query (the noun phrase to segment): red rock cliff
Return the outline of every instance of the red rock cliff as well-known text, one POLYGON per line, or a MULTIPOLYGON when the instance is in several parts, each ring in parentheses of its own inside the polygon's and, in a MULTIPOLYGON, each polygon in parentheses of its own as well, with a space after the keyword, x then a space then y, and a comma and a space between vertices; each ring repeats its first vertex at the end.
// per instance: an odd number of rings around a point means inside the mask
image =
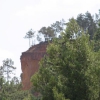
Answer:
POLYGON ((46 48, 48 43, 46 42, 44 42, 33 46, 28 49, 30 50, 26 50, 28 51, 22 53, 21 58, 20 57, 21 62, 22 76, 22 80, 23 90, 25 90, 30 89, 31 85, 30 80, 31 76, 37 71, 38 71, 39 67, 39 62, 41 59, 46 53, 46 48))

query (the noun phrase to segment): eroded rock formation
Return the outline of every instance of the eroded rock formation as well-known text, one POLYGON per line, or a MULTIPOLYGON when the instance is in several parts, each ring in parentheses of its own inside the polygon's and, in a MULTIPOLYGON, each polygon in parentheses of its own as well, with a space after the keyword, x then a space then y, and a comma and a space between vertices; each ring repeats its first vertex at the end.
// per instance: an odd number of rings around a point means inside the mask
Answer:
POLYGON ((42 43, 35 45, 29 48, 29 50, 26 50, 28 51, 22 53, 21 58, 20 57, 21 62, 22 76, 22 80, 23 90, 25 90, 30 89, 31 85, 30 79, 33 74, 38 71, 39 67, 39 62, 41 59, 46 53, 46 48, 48 43, 46 42, 42 42, 42 43))

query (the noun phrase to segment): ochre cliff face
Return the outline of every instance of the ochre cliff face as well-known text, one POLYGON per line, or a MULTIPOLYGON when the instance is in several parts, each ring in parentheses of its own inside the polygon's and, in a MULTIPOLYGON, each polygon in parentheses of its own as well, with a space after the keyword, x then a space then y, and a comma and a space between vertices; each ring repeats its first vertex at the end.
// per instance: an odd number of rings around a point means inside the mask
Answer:
POLYGON ((30 79, 33 74, 35 74, 35 72, 37 72, 39 68, 39 62, 41 59, 46 53, 46 48, 48 43, 46 42, 44 42, 33 46, 29 48, 30 49, 25 52, 23 52, 20 59, 21 59, 21 63, 22 75, 22 80, 23 90, 25 90, 30 89, 31 85, 30 79))

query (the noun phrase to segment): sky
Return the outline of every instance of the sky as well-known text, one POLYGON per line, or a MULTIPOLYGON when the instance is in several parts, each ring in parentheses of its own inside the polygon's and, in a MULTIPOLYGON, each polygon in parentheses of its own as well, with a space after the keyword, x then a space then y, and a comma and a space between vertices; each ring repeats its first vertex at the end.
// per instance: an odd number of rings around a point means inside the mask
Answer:
POLYGON ((28 39, 25 39, 24 37, 28 31, 32 28, 33 30, 37 32, 40 28, 44 26, 48 26, 53 23, 57 21, 59 21, 63 18, 66 21, 73 17, 76 18, 78 14, 83 13, 83 14, 87 12, 88 10, 93 16, 93 14, 98 13, 98 11, 100 8, 100 0, 0 0, 0 66, 2 65, 2 61, 6 59, 7 58, 11 58, 14 62, 14 66, 17 68, 15 72, 17 77, 20 77, 21 72, 21 68, 20 57, 22 53, 23 52, 29 49, 29 44, 28 39))

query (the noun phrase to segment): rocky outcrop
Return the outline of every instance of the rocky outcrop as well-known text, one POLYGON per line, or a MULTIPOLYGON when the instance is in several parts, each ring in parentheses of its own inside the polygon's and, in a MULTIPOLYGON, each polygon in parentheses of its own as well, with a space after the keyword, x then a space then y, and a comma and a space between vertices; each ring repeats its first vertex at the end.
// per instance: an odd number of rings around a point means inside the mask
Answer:
POLYGON ((30 89, 31 85, 30 79, 33 74, 35 74, 35 72, 37 72, 39 68, 39 62, 41 59, 46 53, 46 49, 48 42, 40 42, 42 43, 33 46, 28 49, 30 50, 26 50, 28 51, 22 53, 21 58, 20 57, 21 62, 22 76, 22 80, 23 90, 25 90, 30 89))

